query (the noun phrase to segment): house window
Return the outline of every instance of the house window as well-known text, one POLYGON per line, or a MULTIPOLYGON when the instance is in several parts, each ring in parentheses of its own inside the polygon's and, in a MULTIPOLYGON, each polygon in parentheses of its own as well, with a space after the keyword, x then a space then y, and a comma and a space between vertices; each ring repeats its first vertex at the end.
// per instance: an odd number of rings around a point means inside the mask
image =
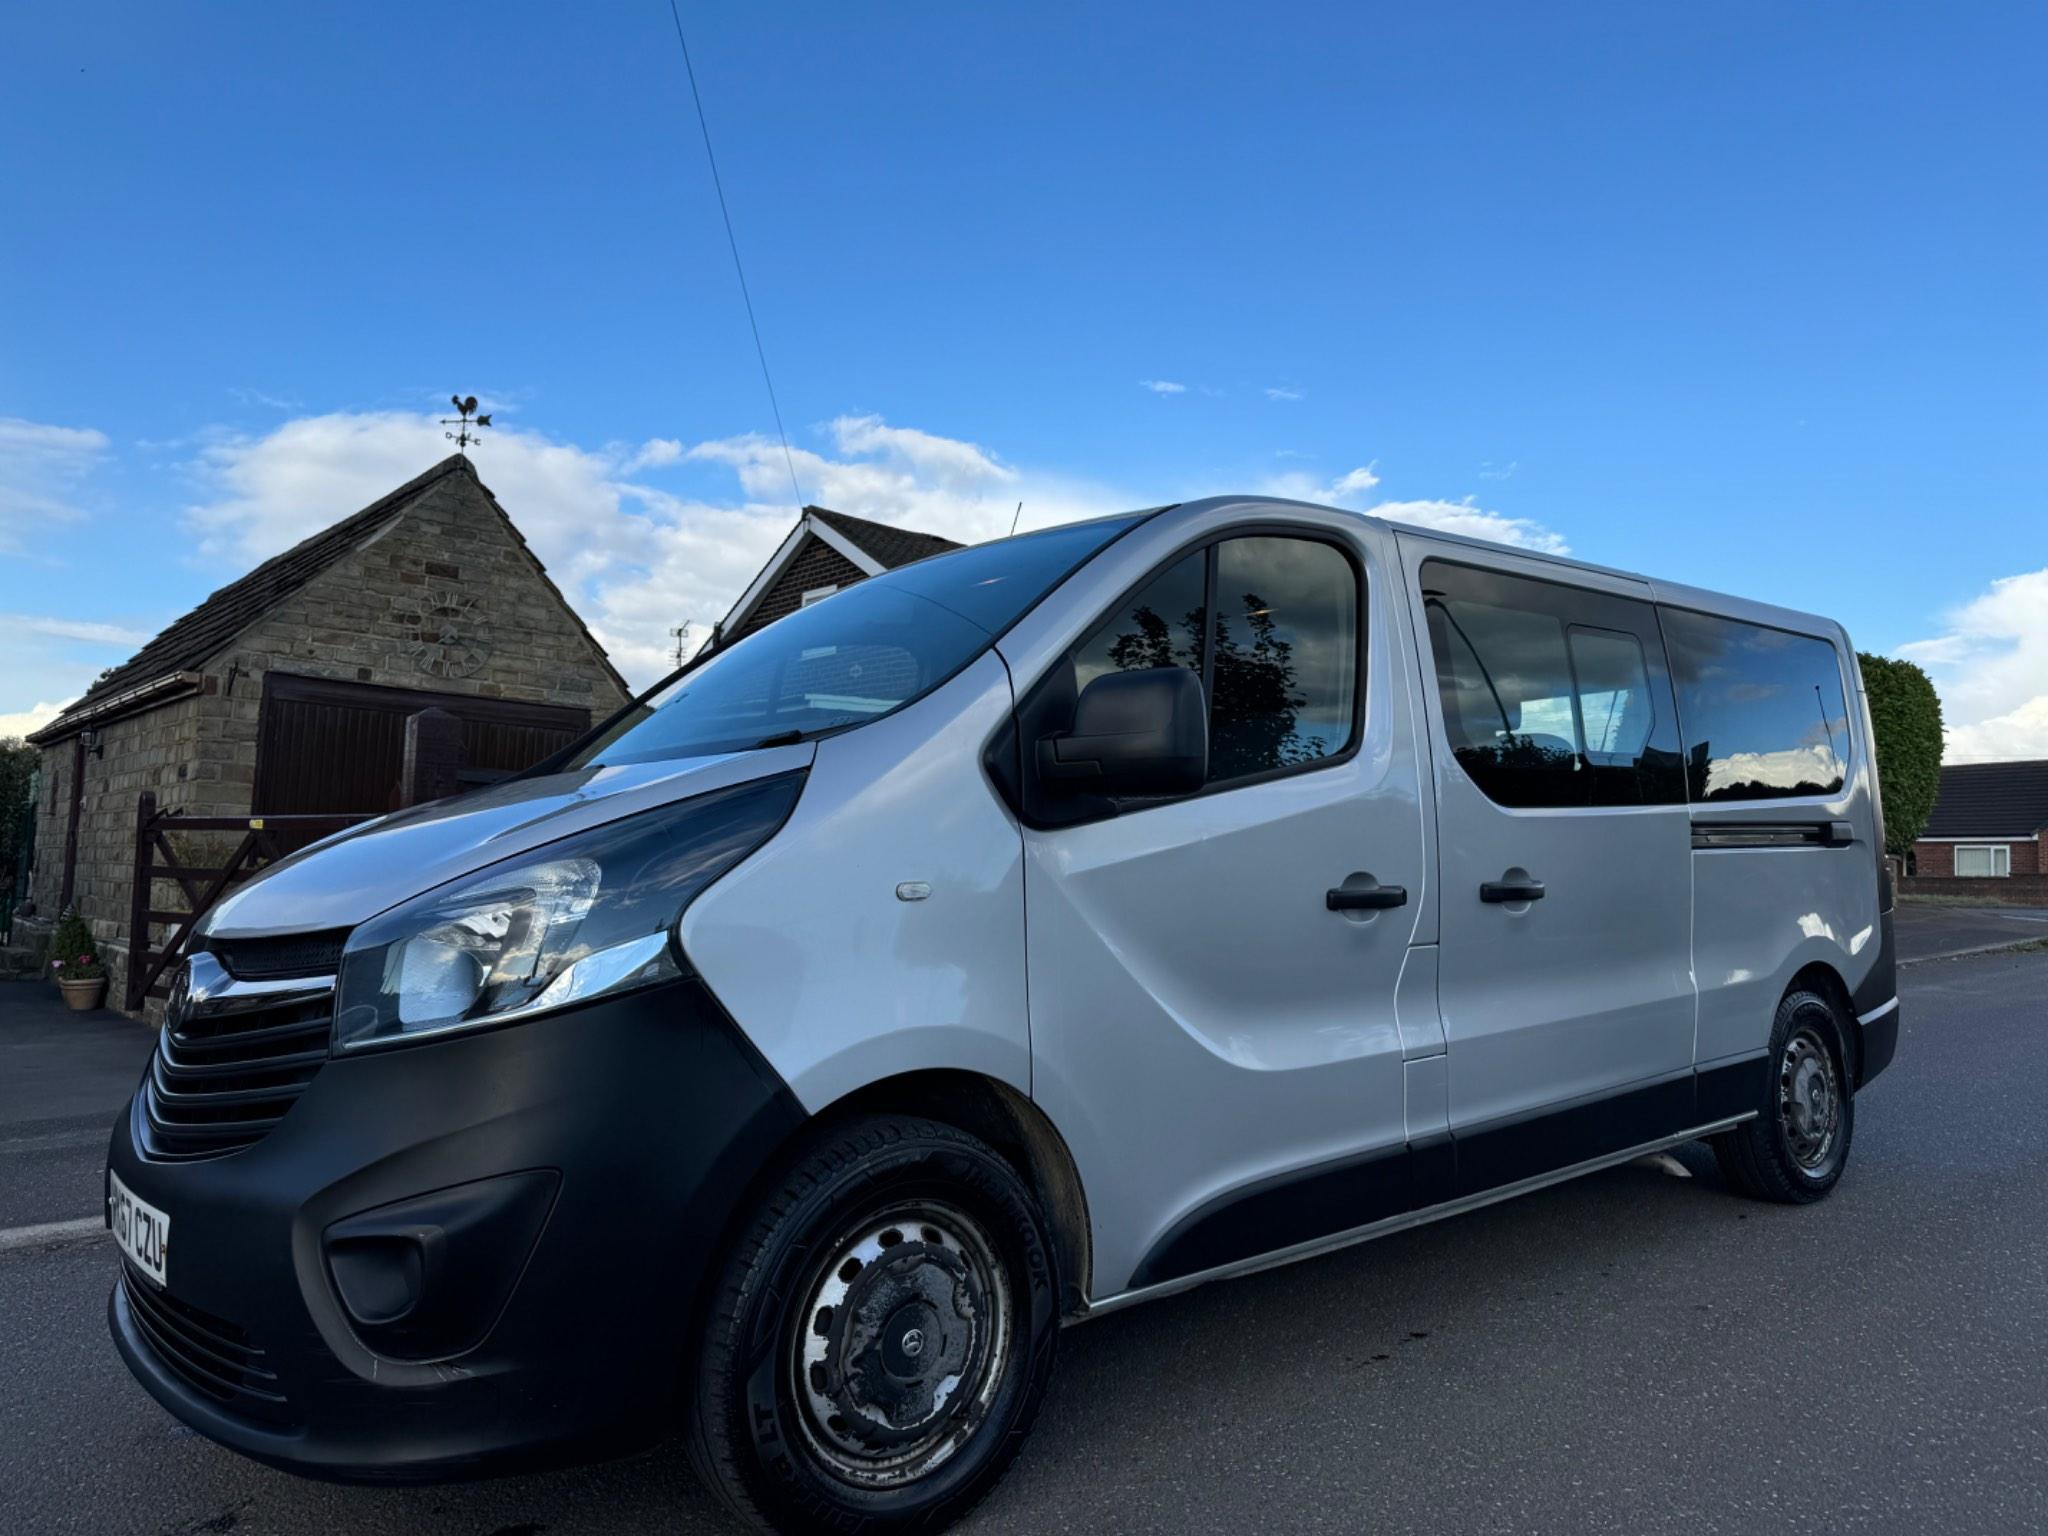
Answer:
POLYGON ((840 589, 836 583, 803 591, 800 606, 807 607, 832 595, 840 589))
POLYGON ((2001 878, 2010 877, 2010 846, 2005 844, 1958 844, 1954 850, 1954 872, 1957 877, 2001 878))

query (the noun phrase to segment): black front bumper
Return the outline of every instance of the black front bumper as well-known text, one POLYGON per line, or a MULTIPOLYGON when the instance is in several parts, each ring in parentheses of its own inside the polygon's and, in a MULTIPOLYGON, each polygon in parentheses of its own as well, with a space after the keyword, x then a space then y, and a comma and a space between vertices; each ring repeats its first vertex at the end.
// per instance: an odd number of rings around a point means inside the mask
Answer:
POLYGON ((133 1193, 170 1216, 166 1288, 131 1300, 124 1287, 151 1285, 131 1270, 109 1300, 110 1325, 119 1351, 141 1383, 177 1417, 227 1447, 289 1470, 346 1480, 421 1480, 635 1449, 662 1433, 674 1409, 705 1279, 749 1181, 804 1117, 799 1104, 694 979, 507 1028, 330 1060, 266 1139, 233 1155, 179 1164, 138 1155, 135 1105, 113 1134, 108 1166, 133 1193), (388 1206, 425 1234, 425 1333, 352 1319, 336 1283, 330 1238, 366 1230, 356 1218, 388 1206), (436 1357, 435 1328, 453 1351, 436 1357), (246 1379, 260 1391, 223 1390, 246 1379))

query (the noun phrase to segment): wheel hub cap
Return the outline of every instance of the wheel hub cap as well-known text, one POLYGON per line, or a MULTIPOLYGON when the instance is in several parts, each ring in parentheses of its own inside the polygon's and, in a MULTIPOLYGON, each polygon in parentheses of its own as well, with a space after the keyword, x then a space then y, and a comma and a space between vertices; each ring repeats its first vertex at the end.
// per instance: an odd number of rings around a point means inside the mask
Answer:
POLYGON ((1811 1170, 1821 1167, 1832 1152, 1840 1121, 1840 1094, 1833 1058, 1811 1030, 1801 1029, 1788 1044, 1780 1067, 1780 1099, 1781 1117, 1789 1151, 1800 1167, 1811 1170))
POLYGON ((971 1219, 950 1207, 922 1204, 893 1209, 867 1221, 830 1249, 806 1296, 793 1364, 804 1429, 812 1446, 837 1474, 867 1486, 891 1486, 925 1475, 953 1453, 979 1423, 1001 1380, 1010 1327, 1008 1284, 985 1236, 971 1219))

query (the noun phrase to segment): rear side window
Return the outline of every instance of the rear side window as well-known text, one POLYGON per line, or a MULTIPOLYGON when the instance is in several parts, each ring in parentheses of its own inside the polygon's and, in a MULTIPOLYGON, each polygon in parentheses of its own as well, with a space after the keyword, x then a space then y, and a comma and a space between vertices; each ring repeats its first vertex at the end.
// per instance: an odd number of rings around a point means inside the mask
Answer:
POLYGON ((1691 799, 1707 803, 1835 794, 1843 788, 1849 736, 1841 669, 1835 646, 1820 638, 1681 609, 1659 610, 1676 685, 1691 799))
POLYGON ((1684 794, 1675 715, 1650 605, 1608 594, 1433 560, 1422 569, 1425 604, 1448 743, 1459 765, 1491 800, 1511 808, 1549 808, 1683 803, 1684 794))

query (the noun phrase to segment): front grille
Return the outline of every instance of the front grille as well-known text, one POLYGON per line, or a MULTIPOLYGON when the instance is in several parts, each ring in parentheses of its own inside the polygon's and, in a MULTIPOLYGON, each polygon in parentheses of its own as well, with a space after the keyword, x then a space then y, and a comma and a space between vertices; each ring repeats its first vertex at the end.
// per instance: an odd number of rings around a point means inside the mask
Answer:
POLYGON ((192 1389, 247 1417, 272 1423, 290 1423, 291 1409, 265 1354, 243 1329, 170 1296, 124 1260, 120 1282, 136 1331, 166 1368, 192 1389))
POLYGON ((341 929, 313 933, 211 941, 209 947, 226 971, 236 979, 253 980, 330 977, 337 973, 349 930, 341 929))
MULTIPOLYGON (((179 978, 142 1091, 142 1153, 157 1161, 184 1161, 225 1155, 256 1143, 277 1126, 328 1058, 333 1004, 331 979, 283 989, 274 983, 253 991, 232 986, 202 989, 179 978)), ((209 964, 209 957, 200 954, 191 961, 195 971, 209 964)))

